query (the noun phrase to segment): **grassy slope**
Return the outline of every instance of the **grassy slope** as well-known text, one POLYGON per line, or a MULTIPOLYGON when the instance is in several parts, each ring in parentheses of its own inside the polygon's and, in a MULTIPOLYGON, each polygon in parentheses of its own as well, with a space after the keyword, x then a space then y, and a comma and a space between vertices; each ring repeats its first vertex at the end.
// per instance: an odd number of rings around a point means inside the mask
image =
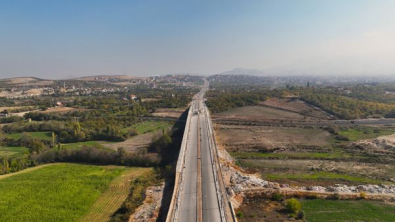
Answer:
POLYGON ((142 134, 160 129, 165 128, 171 127, 173 124, 169 122, 163 121, 144 121, 146 122, 139 123, 132 126, 129 128, 134 128, 136 129, 138 134, 142 134))
POLYGON ((150 168, 133 168, 125 171, 118 177, 112 181, 108 189, 99 197, 95 203, 90 209, 89 212, 80 220, 82 221, 91 222, 89 221, 102 222, 106 222, 110 220, 113 213, 119 209, 126 198, 127 198, 130 191, 130 181, 132 179, 148 173, 153 170, 150 168))
POLYGON ((14 175, 0 180, 0 221, 75 221, 85 214, 95 202, 102 193, 106 191, 111 181, 122 173, 126 169, 119 167, 108 167, 92 166, 73 164, 56 164, 37 170, 21 174, 14 175))
POLYGON ((12 156, 17 154, 21 154, 29 151, 28 150, 28 149, 24 147, 0 147, 0 157, 7 157, 12 156))
POLYGON ((395 207, 384 204, 379 202, 365 201, 352 201, 330 200, 303 200, 303 209, 306 215, 306 219, 310 222, 320 222, 343 221, 372 221, 389 222, 395 221, 395 207))

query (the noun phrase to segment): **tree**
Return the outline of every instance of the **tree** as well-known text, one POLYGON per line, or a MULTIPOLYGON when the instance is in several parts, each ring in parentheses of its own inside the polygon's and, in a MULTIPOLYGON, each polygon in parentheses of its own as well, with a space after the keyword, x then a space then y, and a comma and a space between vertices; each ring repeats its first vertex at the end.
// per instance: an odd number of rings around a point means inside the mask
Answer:
POLYGON ((121 164, 124 164, 124 161, 127 155, 127 154, 126 150, 122 147, 119 147, 117 150, 117 155, 119 160, 121 164))
POLYGON ((165 134, 159 138, 155 141, 153 141, 150 145, 148 149, 148 152, 151 152, 160 153, 163 147, 164 148, 168 146, 168 145, 172 143, 172 140, 170 136, 166 134, 165 134))
POLYGON ((295 214, 295 215, 298 214, 302 207, 301 203, 296 199, 294 198, 290 198, 292 199, 287 200, 286 204, 286 208, 288 212, 295 214))
POLYGON ((55 146, 55 140, 56 136, 54 132, 52 132, 52 146, 55 146))
POLYGON ((30 153, 40 153, 46 149, 46 148, 45 144, 41 141, 39 140, 35 140, 35 139, 30 142, 27 147, 29 148, 30 153))
POLYGON ((2 162, 3 168, 3 173, 5 174, 9 172, 10 171, 9 164, 7 158, 3 158, 3 164, 2 162))

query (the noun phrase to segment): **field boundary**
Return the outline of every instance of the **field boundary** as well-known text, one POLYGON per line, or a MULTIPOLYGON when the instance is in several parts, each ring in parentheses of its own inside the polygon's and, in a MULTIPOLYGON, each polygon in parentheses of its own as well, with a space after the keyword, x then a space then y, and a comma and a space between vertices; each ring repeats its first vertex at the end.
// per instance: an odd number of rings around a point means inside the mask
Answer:
POLYGON ((59 164, 64 164, 62 163, 48 163, 50 164, 45 164, 33 167, 32 167, 15 172, 2 175, 0 175, 0 180, 3 179, 16 175, 26 173, 40 169, 46 167, 59 164))
POLYGON ((88 211, 79 221, 84 222, 88 222, 92 221, 99 222, 106 222, 110 220, 113 213, 117 211, 121 207, 125 200, 128 196, 130 191, 130 181, 146 173, 152 169, 150 168, 126 168, 125 172, 124 172, 110 183, 109 186, 105 192, 101 194, 94 204, 92 205, 88 211))

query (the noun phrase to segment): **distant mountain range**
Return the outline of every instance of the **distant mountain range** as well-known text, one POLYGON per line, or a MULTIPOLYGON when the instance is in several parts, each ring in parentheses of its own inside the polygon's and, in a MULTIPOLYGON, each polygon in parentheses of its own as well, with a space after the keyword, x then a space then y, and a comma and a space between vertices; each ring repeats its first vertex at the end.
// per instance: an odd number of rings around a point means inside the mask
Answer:
POLYGON ((223 75, 252 75, 261 76, 265 74, 266 73, 262 70, 254 69, 238 68, 235 68, 235 69, 228 71, 226 71, 218 74, 223 75))

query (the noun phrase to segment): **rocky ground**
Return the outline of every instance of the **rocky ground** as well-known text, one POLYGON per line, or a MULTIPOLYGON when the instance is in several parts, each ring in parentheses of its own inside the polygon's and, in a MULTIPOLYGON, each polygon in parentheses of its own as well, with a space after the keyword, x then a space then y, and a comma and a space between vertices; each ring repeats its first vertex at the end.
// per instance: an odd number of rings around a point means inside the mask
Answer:
POLYGON ((147 188, 145 194, 145 199, 142 205, 138 207, 134 213, 130 216, 129 222, 155 222, 157 219, 161 205, 162 197, 163 195, 164 185, 160 185, 162 186, 152 186, 147 188))
POLYGON ((219 155, 221 159, 221 164, 225 183, 228 188, 228 193, 230 193, 232 197, 232 201, 237 209, 237 202, 241 201, 237 196, 246 191, 257 190, 274 189, 279 191, 283 190, 288 192, 291 191, 306 193, 316 192, 320 193, 345 195, 365 193, 368 195, 376 195, 378 194, 391 196, 394 201, 395 199, 395 185, 373 185, 369 184, 365 185, 351 186, 341 184, 337 184, 334 186, 311 186, 305 187, 291 186, 287 184, 281 184, 260 179, 257 175, 245 173, 243 170, 236 166, 232 158, 225 149, 219 147, 219 155))

